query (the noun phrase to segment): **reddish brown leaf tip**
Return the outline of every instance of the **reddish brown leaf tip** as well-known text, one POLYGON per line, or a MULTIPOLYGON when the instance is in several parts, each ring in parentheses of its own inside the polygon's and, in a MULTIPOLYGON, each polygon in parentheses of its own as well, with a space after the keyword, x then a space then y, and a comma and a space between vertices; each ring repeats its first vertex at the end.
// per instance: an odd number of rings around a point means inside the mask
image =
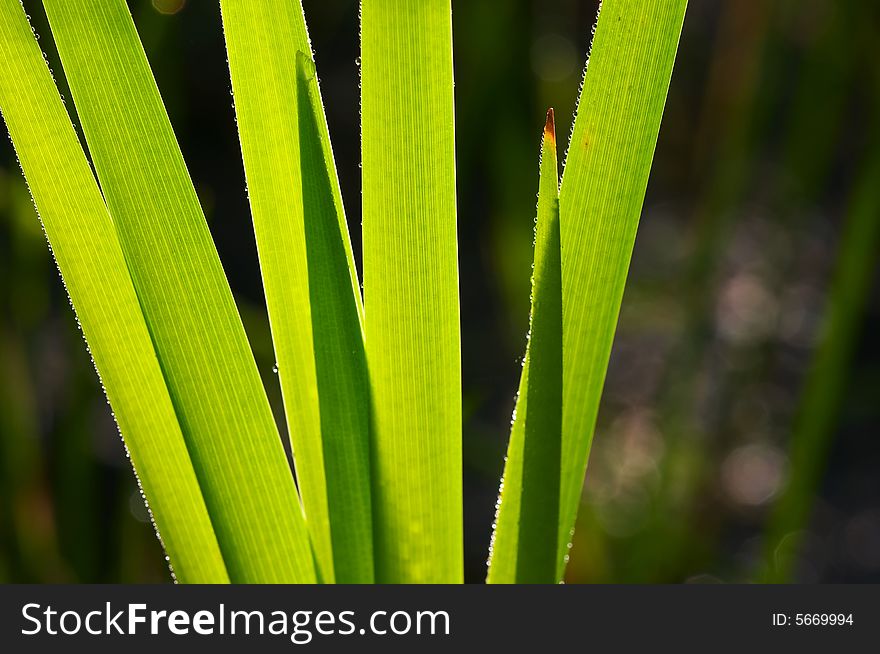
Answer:
POLYGON ((556 140, 555 125, 554 111, 552 107, 548 109, 546 116, 546 120, 544 130, 544 135, 546 139, 550 139, 555 145, 556 140))

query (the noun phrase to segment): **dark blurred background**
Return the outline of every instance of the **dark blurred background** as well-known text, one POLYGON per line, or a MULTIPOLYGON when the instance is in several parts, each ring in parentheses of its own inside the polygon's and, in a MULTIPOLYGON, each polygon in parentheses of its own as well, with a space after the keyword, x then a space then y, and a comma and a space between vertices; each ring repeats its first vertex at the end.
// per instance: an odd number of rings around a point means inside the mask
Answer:
MULTIPOLYGON (((880 581, 880 310, 877 262, 880 213, 880 22, 877 4, 826 0, 718 0, 690 3, 657 149, 609 371, 567 576, 569 582, 880 581)), ((568 132, 598 3, 590 0, 459 0, 454 3, 458 181, 463 349, 466 576, 481 582, 526 332, 539 140, 546 107, 555 107, 561 141, 568 132)), ((169 582, 169 574, 8 141, 0 150, 0 580, 10 582, 169 582)), ((136 0, 129 2, 277 410, 280 398, 245 192, 217 1, 136 0)), ((304 0, 356 254, 361 259, 357 0, 304 0)), ((64 95, 69 97, 40 2, 24 1, 64 95)))

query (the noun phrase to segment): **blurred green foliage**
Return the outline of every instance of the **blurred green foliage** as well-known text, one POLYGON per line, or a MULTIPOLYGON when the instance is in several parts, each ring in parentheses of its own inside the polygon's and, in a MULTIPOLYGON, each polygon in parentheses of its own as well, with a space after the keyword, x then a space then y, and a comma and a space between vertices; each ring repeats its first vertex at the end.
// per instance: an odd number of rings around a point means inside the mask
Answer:
MULTIPOLYGON (((781 546, 789 547, 791 578, 802 581, 880 581, 880 348, 872 337, 880 325, 876 224, 880 182, 875 182, 880 108, 880 62, 876 43, 880 12, 873 4, 816 0, 717 0, 689 6, 615 343, 567 578, 571 582, 743 581, 756 579, 781 546), (844 329, 825 328, 833 270, 845 269, 862 291, 844 329), (797 418, 815 404, 809 397, 830 398, 821 446, 789 458, 797 418), (793 477, 791 465, 810 468, 806 483, 797 482, 794 513, 772 509, 793 477), (857 216, 865 238, 842 240, 845 224, 857 216), (835 365, 813 363, 816 353, 831 351, 835 365), (835 372, 828 375, 806 373, 817 364, 835 372)), ((555 107, 561 147, 565 145, 597 3, 590 0, 469 0, 454 5, 458 186, 463 343, 466 577, 482 581, 491 523, 527 328, 538 155, 534 140, 548 106, 555 107)), ((0 581, 169 582, 164 561, 10 147, 1 147, 0 161, 0 581)), ((271 398, 280 405, 233 114, 217 3, 176 0, 131 0, 132 10, 237 298, 271 398)), ((356 257, 360 248, 357 2, 353 0, 303 0, 317 57, 356 257)), ((39 1, 24 2, 65 96, 69 98, 39 1)))

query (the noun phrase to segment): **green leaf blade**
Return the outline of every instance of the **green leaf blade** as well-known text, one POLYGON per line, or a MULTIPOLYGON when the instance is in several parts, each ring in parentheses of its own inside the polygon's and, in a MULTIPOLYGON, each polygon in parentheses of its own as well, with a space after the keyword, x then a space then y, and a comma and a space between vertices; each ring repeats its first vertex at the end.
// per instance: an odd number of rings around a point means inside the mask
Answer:
POLYGON ((50 0, 45 5, 105 198, 110 211, 157 351, 230 576, 233 582, 309 582, 315 579, 314 565, 298 496, 266 396, 228 284, 173 131, 125 2, 64 1, 50 0))
POLYGON ((319 117, 320 98, 312 62, 300 53, 298 69, 301 168, 303 172, 303 201, 314 351, 327 482, 327 501, 331 511, 330 520, 336 579, 337 583, 371 583, 375 580, 374 569, 369 437, 370 419, 370 393, 358 289, 353 295, 349 280, 351 254, 347 231, 340 232, 331 198, 332 178, 322 145, 319 117))
POLYGON ((1 0, 0 15, 0 106, 50 245, 135 470, 177 580, 192 583, 225 583, 228 575, 165 381, 107 208, 19 1, 1 0))
POLYGON ((369 471, 369 394, 361 319, 361 298, 324 115, 300 2, 222 0, 221 6, 242 151, 278 368, 301 494, 313 545, 323 582, 366 583, 373 582, 372 529, 369 471))
POLYGON ((564 371, 562 469, 557 577, 561 579, 577 511, 600 400, 636 232, 687 4, 687 0, 648 0, 636 3, 626 0, 605 0, 602 4, 570 142, 559 196, 562 261, 564 371))
POLYGON ((364 292, 366 345, 372 395, 372 452, 376 575, 379 582, 462 582, 463 575, 461 429, 461 381, 455 183, 454 126, 451 6, 449 0, 363 0, 361 5, 364 292))
POLYGON ((542 144, 529 337, 509 444, 487 579, 488 583, 554 583, 556 579, 557 541, 561 465, 563 373, 562 348, 562 290, 560 248, 557 157, 553 109, 548 112, 542 144))

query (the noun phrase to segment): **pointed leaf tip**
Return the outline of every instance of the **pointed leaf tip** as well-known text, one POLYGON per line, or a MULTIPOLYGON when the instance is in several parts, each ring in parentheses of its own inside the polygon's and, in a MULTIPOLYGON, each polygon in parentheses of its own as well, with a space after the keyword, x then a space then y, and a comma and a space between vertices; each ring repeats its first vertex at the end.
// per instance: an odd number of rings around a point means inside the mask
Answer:
POLYGON ((554 111, 552 107, 547 110, 544 132, 545 138, 549 139, 555 144, 556 140, 554 111))

